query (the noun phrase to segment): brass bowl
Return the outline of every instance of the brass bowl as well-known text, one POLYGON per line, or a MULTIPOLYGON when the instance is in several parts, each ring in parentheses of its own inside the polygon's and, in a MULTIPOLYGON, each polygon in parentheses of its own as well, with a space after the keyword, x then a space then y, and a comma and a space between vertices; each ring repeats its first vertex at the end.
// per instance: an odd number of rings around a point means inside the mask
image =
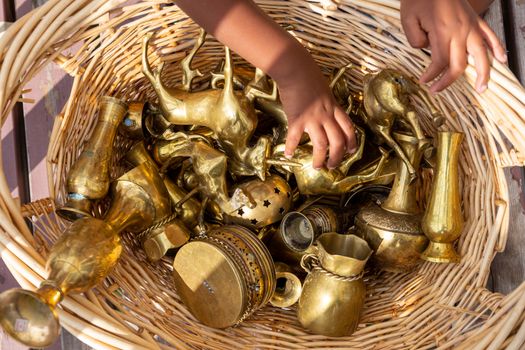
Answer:
POLYGON ((227 225, 210 230, 206 236, 200 237, 181 247, 174 260, 174 283, 182 301, 199 321, 211 327, 218 328, 225 328, 238 324, 248 317, 256 310, 267 304, 274 292, 276 285, 275 268, 270 254, 262 242, 248 229, 241 226, 227 225))

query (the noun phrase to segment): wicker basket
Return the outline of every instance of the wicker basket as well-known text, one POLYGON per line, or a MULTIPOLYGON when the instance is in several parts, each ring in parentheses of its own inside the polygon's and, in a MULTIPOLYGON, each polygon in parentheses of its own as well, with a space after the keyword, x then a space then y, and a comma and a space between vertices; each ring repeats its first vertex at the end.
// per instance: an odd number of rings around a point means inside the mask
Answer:
MULTIPOLYGON (((466 135, 461 155, 463 202, 466 224, 459 243, 462 263, 457 265, 424 263, 412 274, 382 274, 370 277, 364 315, 358 331, 348 338, 328 338, 307 333, 296 320, 295 311, 266 307, 237 328, 217 330, 200 325, 181 303, 173 289, 169 263, 149 264, 135 242, 126 236, 126 251, 116 269, 103 285, 86 294, 67 297, 59 314, 62 325, 87 344, 98 349, 236 349, 240 348, 281 349, 314 348, 377 349, 472 349, 523 348, 525 340, 525 283, 508 296, 491 293, 484 288, 495 253, 504 250, 509 218, 507 185, 502 167, 523 164, 525 155, 525 91, 505 66, 495 63, 488 91, 479 96, 472 87, 475 75, 473 67, 469 66, 464 77, 435 99, 446 115, 445 129, 462 130, 466 135)), ((0 182, 0 254, 22 287, 33 289, 46 277, 45 261, 50 245, 66 225, 52 214, 54 202, 63 203, 65 176, 94 126, 98 96, 105 94, 127 99, 153 99, 154 95, 140 70, 141 39, 146 32, 157 31, 150 58, 155 65, 160 60, 167 62, 166 79, 177 84, 181 75, 178 63, 197 38, 197 27, 172 2, 152 0, 126 6, 123 0, 51 0, 16 22, 1 39, 0 102, 3 121, 20 96, 25 84, 45 65, 57 63, 75 78, 70 98, 62 113, 56 117, 47 158, 51 197, 20 208, 11 197, 4 176, 0 182), (24 216, 33 220, 35 233, 33 237, 24 220, 24 216), (80 49, 70 56, 62 54, 73 45, 80 49)), ((398 0, 342 0, 335 3, 329 0, 262 0, 257 2, 309 49, 326 73, 351 61, 361 68, 348 72, 357 90, 361 88, 363 73, 388 66, 418 77, 429 62, 428 53, 410 48, 400 27, 398 0)), ((196 65, 204 72, 223 56, 222 46, 210 40, 198 54, 196 65)), ((421 110, 422 124, 429 135, 436 132, 427 111, 421 110)), ((120 150, 126 146, 124 140, 119 140, 120 150)))

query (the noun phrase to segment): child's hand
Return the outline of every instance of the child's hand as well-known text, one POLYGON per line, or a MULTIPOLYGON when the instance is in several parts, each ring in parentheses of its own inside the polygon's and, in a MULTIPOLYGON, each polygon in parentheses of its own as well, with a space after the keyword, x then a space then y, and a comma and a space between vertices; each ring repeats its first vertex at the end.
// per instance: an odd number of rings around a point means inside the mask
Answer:
POLYGON ((324 166, 327 150, 329 145, 329 159, 327 163, 328 168, 335 168, 341 161, 347 152, 355 153, 356 145, 353 125, 349 117, 335 101, 322 75, 309 84, 301 83, 294 85, 291 81, 286 87, 280 86, 280 94, 284 109, 288 118, 288 131, 286 142, 285 155, 291 158, 304 132, 309 134, 313 147, 313 168, 318 169, 324 166))
POLYGON ((487 87, 490 70, 490 64, 487 49, 487 45, 500 62, 505 62, 507 58, 505 51, 494 32, 490 28, 475 12, 466 0, 401 0, 401 19, 408 41, 413 47, 422 48, 430 46, 432 58, 432 62, 420 79, 422 83, 427 83, 439 77, 430 87, 431 92, 439 92, 448 86, 463 73, 467 65, 467 55, 473 55, 477 74, 476 89, 482 93, 487 87))

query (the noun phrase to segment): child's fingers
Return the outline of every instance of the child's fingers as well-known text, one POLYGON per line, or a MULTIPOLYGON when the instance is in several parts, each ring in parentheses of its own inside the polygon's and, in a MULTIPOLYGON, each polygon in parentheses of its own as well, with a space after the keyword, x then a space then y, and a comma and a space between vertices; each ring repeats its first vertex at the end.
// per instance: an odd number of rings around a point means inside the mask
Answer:
POLYGON ((485 21, 480 18, 479 21, 479 25, 481 29, 483 37, 493 53, 495 58, 499 61, 503 63, 507 62, 507 56, 506 51, 498 37, 485 21))
POLYGON ((476 88, 479 93, 482 93, 486 89, 490 74, 490 64, 487 52, 487 49, 482 38, 481 34, 477 33, 472 33, 469 37, 467 41, 467 49, 470 55, 472 55, 474 59, 477 76, 476 83, 476 88))
POLYGON ((441 39, 438 37, 430 35, 431 55, 432 62, 427 68, 427 69, 423 74, 420 79, 421 83, 426 83, 431 81, 441 74, 448 65, 450 47, 450 41, 448 40, 441 39))
POLYGON ((313 124, 308 125, 308 133, 312 142, 313 146, 313 165, 312 163, 314 169, 320 169, 324 166, 328 145, 328 141, 325 130, 321 125, 316 123, 311 123, 313 124))
POLYGON ((434 93, 441 91, 447 87, 459 77, 464 71, 467 65, 467 57, 465 43, 463 40, 453 40, 450 45, 450 58, 448 68, 438 81, 437 81, 430 87, 430 91, 434 93))
POLYGON ((418 18, 414 16, 407 16, 402 18, 402 24, 408 41, 411 46, 415 48, 426 48, 429 44, 427 33, 422 29, 418 18))
POLYGON ((326 123, 323 125, 326 133, 327 138, 329 141, 329 158, 326 166, 330 169, 332 169, 338 166, 343 158, 346 152, 346 143, 345 136, 338 123, 333 119, 328 119, 326 123))
POLYGON ((354 125, 353 124, 349 116, 339 107, 337 107, 334 115, 337 122, 340 126, 345 136, 346 142, 346 148, 349 153, 354 153, 357 149, 357 145, 354 125))
POLYGON ((285 148, 285 157, 291 158, 293 155, 301 139, 302 135, 304 131, 304 127, 300 124, 294 123, 296 124, 289 124, 287 134, 285 148))

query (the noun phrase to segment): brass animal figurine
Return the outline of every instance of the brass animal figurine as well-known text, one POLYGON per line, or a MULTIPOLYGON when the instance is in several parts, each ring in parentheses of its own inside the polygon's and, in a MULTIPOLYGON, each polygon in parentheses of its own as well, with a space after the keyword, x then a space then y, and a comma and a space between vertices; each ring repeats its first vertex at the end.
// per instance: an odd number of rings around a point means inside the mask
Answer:
POLYGON ((423 90, 406 75, 398 71, 391 69, 384 69, 375 74, 367 74, 364 78, 363 98, 364 112, 360 114, 371 130, 393 149, 396 154, 408 167, 411 179, 413 180, 417 177, 416 170, 409 160, 407 155, 392 136, 392 129, 396 120, 409 129, 418 140, 421 148, 425 145, 425 136, 420 126, 415 108, 411 103, 409 99, 410 95, 416 95, 420 97, 426 106, 431 111, 435 124, 440 124, 442 120, 441 114, 423 90))
MULTIPOLYGON (((311 144, 302 145, 297 148, 291 161, 298 162, 300 166, 283 167, 294 174, 300 193, 307 195, 319 195, 342 194, 350 191, 358 185, 376 180, 382 173, 383 166, 388 158, 388 153, 381 149, 382 157, 378 162, 358 172, 347 175, 352 165, 362 157, 364 148, 364 131, 357 127, 358 151, 344 159, 340 166, 335 169, 328 169, 324 168, 319 170, 314 169, 312 165, 313 157, 311 144)), ((274 148, 274 158, 284 154, 284 145, 280 144, 274 148)))
MULTIPOLYGON (((229 49, 225 47, 224 86, 222 90, 213 89, 196 92, 190 92, 189 87, 193 78, 200 74, 190 69, 192 58, 205 41, 205 32, 202 31, 197 43, 186 60, 183 68, 185 80, 182 88, 175 88, 167 87, 161 78, 163 63, 155 72, 151 68, 148 57, 148 46, 152 34, 147 34, 143 41, 142 68, 144 74, 151 83, 159 99, 159 107, 163 115, 170 123, 178 125, 195 125, 207 127, 214 131, 215 136, 221 147, 230 158, 229 170, 235 175, 244 176, 256 175, 264 181, 267 169, 266 159, 270 151, 270 140, 266 137, 259 138, 254 146, 248 146, 250 140, 257 125, 257 118, 255 109, 252 103, 242 92, 234 91, 232 57, 229 49)), ((265 95, 261 92, 259 96, 265 95)))

